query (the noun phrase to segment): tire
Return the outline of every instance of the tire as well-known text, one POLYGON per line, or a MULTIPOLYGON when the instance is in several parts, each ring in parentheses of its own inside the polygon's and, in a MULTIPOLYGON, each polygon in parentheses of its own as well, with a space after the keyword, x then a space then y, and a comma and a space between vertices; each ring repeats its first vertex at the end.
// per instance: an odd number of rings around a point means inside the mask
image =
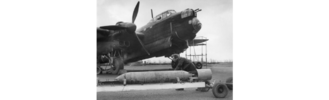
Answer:
POLYGON ((101 74, 102 71, 100 67, 97 67, 97 75, 101 74))
POLYGON ((213 86, 212 90, 213 94, 216 98, 225 98, 227 95, 229 90, 228 89, 226 85, 221 83, 217 83, 213 86))
POLYGON ((233 90, 233 78, 231 77, 227 79, 226 82, 227 87, 231 90, 233 90))
POLYGON ((195 65, 197 69, 202 69, 203 66, 201 62, 197 62, 195 65))

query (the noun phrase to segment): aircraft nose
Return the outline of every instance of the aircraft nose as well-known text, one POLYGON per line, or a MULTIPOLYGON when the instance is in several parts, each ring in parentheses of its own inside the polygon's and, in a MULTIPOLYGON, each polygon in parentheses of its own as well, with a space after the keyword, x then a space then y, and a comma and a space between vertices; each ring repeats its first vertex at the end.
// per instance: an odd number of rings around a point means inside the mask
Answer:
POLYGON ((194 30, 193 31, 194 35, 195 34, 200 30, 202 25, 200 21, 195 17, 191 20, 193 21, 191 22, 194 30))

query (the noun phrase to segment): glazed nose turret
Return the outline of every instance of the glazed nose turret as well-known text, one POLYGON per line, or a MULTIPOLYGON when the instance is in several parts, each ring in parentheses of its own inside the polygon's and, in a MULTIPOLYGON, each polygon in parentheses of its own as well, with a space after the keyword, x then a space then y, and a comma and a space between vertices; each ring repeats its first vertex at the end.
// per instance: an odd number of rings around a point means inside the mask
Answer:
POLYGON ((191 20, 191 23, 193 27, 194 31, 193 29, 192 33, 195 34, 200 30, 202 25, 200 21, 195 17, 191 20))
POLYGON ((194 39, 196 35, 199 31, 200 30, 202 25, 200 21, 198 20, 197 16, 197 12, 202 11, 199 9, 194 9, 196 10, 190 9, 189 8, 181 12, 180 16, 182 20, 184 20, 185 21, 181 22, 179 26, 181 27, 180 29, 176 29, 177 31, 176 36, 180 39, 185 41, 186 40, 190 40, 194 39))

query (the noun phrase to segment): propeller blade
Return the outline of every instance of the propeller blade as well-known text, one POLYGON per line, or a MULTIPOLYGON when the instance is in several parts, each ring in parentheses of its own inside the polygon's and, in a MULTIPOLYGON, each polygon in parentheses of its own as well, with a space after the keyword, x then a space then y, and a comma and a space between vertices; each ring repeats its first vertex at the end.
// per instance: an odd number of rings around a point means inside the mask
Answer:
POLYGON ((139 8, 139 0, 137 4, 135 7, 132 18, 132 22, 133 24, 137 16, 139 8))
POLYGON ((109 30, 105 29, 97 28, 97 42, 98 40, 99 39, 108 37, 111 33, 109 30))
POLYGON ((151 8, 151 16, 153 20, 153 10, 151 8))
POLYGON ((137 35, 135 32, 135 35, 140 44, 145 52, 149 55, 150 55, 150 54, 145 47, 143 43, 137 35))

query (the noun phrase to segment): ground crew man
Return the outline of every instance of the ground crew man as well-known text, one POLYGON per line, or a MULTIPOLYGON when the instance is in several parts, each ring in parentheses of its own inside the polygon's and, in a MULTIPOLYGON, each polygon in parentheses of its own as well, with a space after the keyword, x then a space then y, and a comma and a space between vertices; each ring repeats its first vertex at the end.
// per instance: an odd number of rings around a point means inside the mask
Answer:
MULTIPOLYGON (((188 72, 194 75, 193 76, 193 77, 197 77, 198 75, 197 70, 194 64, 189 60, 185 58, 179 56, 179 54, 174 54, 169 57, 172 59, 172 66, 174 69, 175 70, 183 70, 188 72)), ((206 87, 209 87, 210 86, 210 82, 209 81, 205 81, 206 85, 206 87)), ((178 88, 180 89, 175 89, 179 91, 180 91, 185 89, 182 88, 178 88)), ((203 88, 198 88, 197 91, 201 90, 203 88)))
POLYGON ((183 70, 188 72, 192 74, 194 74, 194 76, 197 76, 198 75, 195 65, 189 60, 185 58, 181 57, 177 54, 173 54, 171 57, 173 61, 172 63, 174 70, 183 70))

